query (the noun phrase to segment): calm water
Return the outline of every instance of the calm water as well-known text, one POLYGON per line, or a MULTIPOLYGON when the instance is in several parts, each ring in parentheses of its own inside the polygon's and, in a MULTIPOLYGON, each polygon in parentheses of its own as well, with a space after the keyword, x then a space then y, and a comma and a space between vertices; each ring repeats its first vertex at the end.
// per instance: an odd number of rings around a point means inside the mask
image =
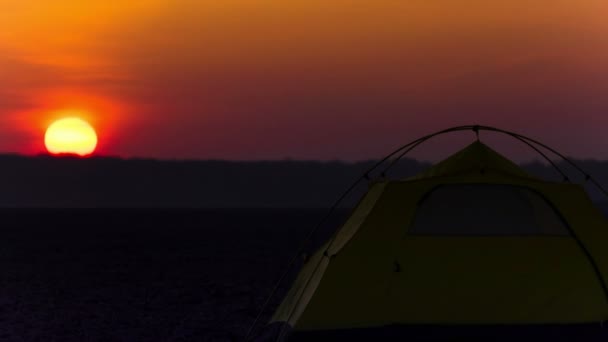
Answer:
MULTIPOLYGON (((0 341, 228 341, 242 338, 274 283, 306 234, 326 212, 325 210, 5 210, 1 210, 0 250, 0 341)), ((339 212, 319 236, 320 240, 345 217, 346 212, 339 212)), ((270 308, 266 318, 278 303, 279 297, 270 308)))

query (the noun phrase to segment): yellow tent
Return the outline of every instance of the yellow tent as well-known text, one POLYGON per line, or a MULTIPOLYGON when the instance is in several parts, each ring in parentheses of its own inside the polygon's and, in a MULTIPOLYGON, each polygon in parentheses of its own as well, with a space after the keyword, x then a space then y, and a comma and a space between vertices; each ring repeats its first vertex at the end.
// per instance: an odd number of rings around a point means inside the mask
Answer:
POLYGON ((582 186, 576 184, 549 182, 530 176, 515 164, 479 141, 411 179, 375 181, 341 229, 307 261, 271 320, 273 339, 294 341, 321 339, 342 340, 407 340, 462 337, 495 340, 502 338, 555 336, 568 339, 606 338, 602 323, 608 320, 608 222, 592 203, 582 186))

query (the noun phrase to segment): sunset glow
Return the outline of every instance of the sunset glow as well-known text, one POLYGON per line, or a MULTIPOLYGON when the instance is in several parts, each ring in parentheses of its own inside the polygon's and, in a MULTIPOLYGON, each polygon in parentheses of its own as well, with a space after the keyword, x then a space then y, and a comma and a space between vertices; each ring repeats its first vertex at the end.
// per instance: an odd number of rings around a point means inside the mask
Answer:
MULTIPOLYGON (((363 0, 359 1, 295 0, 134 0, 129 2, 58 0, 0 0, 0 152, 41 153, 39 124, 45 127, 57 117, 48 114, 55 108, 82 108, 98 114, 92 119, 83 118, 105 134, 97 154, 130 157, 217 159, 373 159, 406 140, 449 126, 477 123, 513 130, 564 148, 564 153, 583 158, 608 158, 608 139, 604 139, 608 121, 608 45, 607 0, 488 1, 484 0, 425 1, 363 0)), ((422 149, 429 154, 420 157, 437 156, 437 149, 422 149)))
POLYGON ((85 121, 79 118, 65 118, 54 122, 48 128, 45 135, 45 145, 49 153, 54 154, 73 154, 81 156, 87 156, 94 152, 97 145, 97 136, 95 131, 91 125, 85 121))

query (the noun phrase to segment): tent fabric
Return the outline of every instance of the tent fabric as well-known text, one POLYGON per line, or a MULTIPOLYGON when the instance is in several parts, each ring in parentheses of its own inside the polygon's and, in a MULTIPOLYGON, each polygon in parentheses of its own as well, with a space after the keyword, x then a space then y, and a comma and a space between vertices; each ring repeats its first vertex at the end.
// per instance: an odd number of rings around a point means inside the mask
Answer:
POLYGON ((373 184, 369 191, 363 198, 353 213, 333 239, 322 247, 308 262, 298 276, 295 282, 295 286, 291 288, 282 304, 280 306, 273 317, 273 321, 283 321, 293 324, 299 319, 303 309, 311 298, 325 271, 331 257, 340 251, 343 247, 357 232, 369 214, 375 203, 382 193, 386 184, 373 184))
POLYGON ((444 176, 453 175, 464 174, 472 172, 495 172, 523 178, 534 178, 516 164, 498 153, 478 140, 467 147, 412 178, 419 179, 444 176))
POLYGON ((301 333, 349 331, 397 326, 429 326, 556 325, 593 324, 608 321, 608 299, 604 281, 608 278, 608 223, 586 194, 582 185, 548 182, 529 176, 514 164, 481 143, 477 142, 414 178, 375 183, 335 238, 316 252, 302 270, 270 322, 286 325, 293 336, 301 333), (476 221, 466 226, 466 214, 459 218, 461 224, 449 216, 468 210, 466 203, 477 206, 476 221), (420 234, 421 217, 431 219, 433 234, 420 234), (438 189, 458 190, 435 200, 438 189), (474 198, 474 202, 460 198, 463 189, 474 198), (493 207, 492 215, 481 212, 493 207), (466 234, 452 234, 456 228, 466 234))

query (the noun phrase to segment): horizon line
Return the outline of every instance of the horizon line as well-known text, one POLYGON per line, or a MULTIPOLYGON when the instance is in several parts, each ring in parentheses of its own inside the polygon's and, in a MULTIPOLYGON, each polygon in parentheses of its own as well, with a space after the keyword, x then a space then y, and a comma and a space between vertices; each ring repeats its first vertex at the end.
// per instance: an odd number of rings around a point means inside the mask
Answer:
MULTIPOLYGON (((291 162, 298 163, 329 163, 352 164, 358 164, 376 162, 382 158, 372 159, 374 158, 354 160, 349 160, 336 158, 332 159, 300 159, 292 157, 287 157, 271 159, 240 159, 218 158, 161 158, 155 157, 133 156, 108 155, 96 154, 82 156, 75 154, 60 154, 58 155, 45 152, 41 152, 36 154, 28 154, 16 152, 0 152, 0 158, 11 157, 26 159, 74 160, 100 160, 105 159, 109 160, 132 161, 180 162, 215 162, 238 163, 287 163, 291 162)), ((534 159, 521 162, 513 162, 518 165, 532 165, 536 164, 549 165, 546 160, 539 158, 534 159)), ((434 165, 442 160, 435 161, 425 160, 409 157, 405 157, 400 160, 405 160, 422 164, 427 164, 434 165)), ((573 160, 587 162, 608 162, 608 159, 584 158, 568 157, 573 160)), ((551 159, 556 162, 560 162, 560 159, 551 159)))

